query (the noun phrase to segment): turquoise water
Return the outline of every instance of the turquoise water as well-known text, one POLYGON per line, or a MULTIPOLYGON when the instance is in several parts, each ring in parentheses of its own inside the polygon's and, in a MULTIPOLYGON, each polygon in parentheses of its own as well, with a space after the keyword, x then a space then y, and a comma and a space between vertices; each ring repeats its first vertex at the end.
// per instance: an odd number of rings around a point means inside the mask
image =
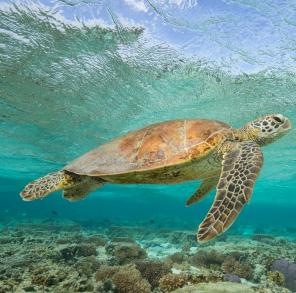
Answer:
MULTIPOLYGON (((296 217, 296 39, 296 7, 294 1, 194 0, 124 0, 120 1, 92 0, 72 0, 12 1, 0 0, 0 192, 1 196, 0 213, 0 292, 25 292, 32 292, 44 292, 34 273, 27 274, 28 267, 20 256, 29 253, 35 260, 40 243, 46 247, 43 262, 54 270, 57 264, 52 262, 53 257, 48 257, 48 249, 55 251, 62 244, 56 241, 63 237, 63 224, 67 234, 67 223, 74 223, 74 230, 79 226, 82 234, 102 233, 112 242, 114 225, 122 226, 124 236, 137 230, 136 240, 149 251, 160 245, 167 256, 178 249, 191 257, 182 247, 182 241, 174 248, 170 237, 160 241, 164 230, 174 234, 181 230, 193 236, 188 245, 196 249, 204 248, 195 242, 195 234, 213 201, 215 192, 196 205, 185 207, 186 200, 196 189, 200 182, 189 182, 173 185, 108 185, 92 193, 83 200, 73 203, 64 200, 59 191, 39 201, 24 202, 18 194, 27 183, 50 172, 56 171, 87 151, 118 136, 153 123, 171 119, 216 119, 237 127, 268 113, 281 113, 289 118, 293 126, 291 131, 277 142, 263 148, 264 166, 256 183, 250 204, 246 205, 233 226, 226 232, 227 240, 224 252, 230 247, 248 251, 244 246, 245 238, 251 239, 249 256, 253 256, 252 251, 258 251, 258 255, 271 251, 268 259, 284 258, 295 263, 296 217), (23 265, 27 281, 32 283, 33 289, 20 279, 18 272, 9 274, 6 280, 3 276, 4 270, 23 265), (256 234, 267 235, 261 247, 256 241, 261 237, 251 238, 256 234), (275 240, 270 245, 268 236, 288 240, 275 240), (24 235, 26 242, 18 242, 19 235, 24 235), (159 236, 145 234, 146 228, 159 236), (143 227, 134 230, 129 227, 143 227)), ((256 260, 247 259, 254 270, 253 277, 245 278, 265 288, 266 273, 261 279, 255 276, 255 266, 264 262, 265 256, 256 260)), ((74 286, 69 292, 94 292, 95 285, 83 289, 74 286)), ((55 290, 47 283, 47 291, 60 292, 66 285, 60 280, 55 290)), ((210 242, 204 247, 224 247, 222 242, 210 242)), ((138 289, 134 291, 113 291, 141 293, 138 289)), ((284 286, 293 290, 293 283, 284 286)), ((61 270, 68 266, 62 261, 61 270)), ((75 267, 70 263, 70 272, 75 267)))
MULTIPOLYGON (((115 137, 148 124, 174 118, 201 118, 218 119, 238 128, 253 119, 265 114, 279 112, 289 117, 292 123, 296 125, 295 113, 296 107, 295 47, 295 22, 292 16, 295 6, 275 2, 270 6, 266 3, 249 2, 215 1, 210 5, 204 2, 182 1, 157 3, 136 1, 118 3, 99 1, 26 2, 1 3, 1 93, 0 170, 2 203, 0 209, 1 217, 20 215, 43 217, 54 208, 61 217, 132 219, 139 222, 144 218, 177 218, 183 224, 194 229, 205 214, 213 198, 209 197, 200 204, 190 208, 184 208, 185 199, 195 190, 198 183, 194 182, 172 186, 108 186, 92 194, 82 202, 72 204, 63 201, 58 193, 40 202, 23 203, 17 195, 24 185, 29 181, 61 167, 86 151, 115 137), (123 212, 120 208, 123 204, 127 207, 123 212)), ((237 222, 253 225, 284 226, 295 225, 294 216, 296 205, 296 166, 295 129, 288 135, 263 150, 265 159, 264 167, 257 182, 251 204, 245 208, 237 222)))

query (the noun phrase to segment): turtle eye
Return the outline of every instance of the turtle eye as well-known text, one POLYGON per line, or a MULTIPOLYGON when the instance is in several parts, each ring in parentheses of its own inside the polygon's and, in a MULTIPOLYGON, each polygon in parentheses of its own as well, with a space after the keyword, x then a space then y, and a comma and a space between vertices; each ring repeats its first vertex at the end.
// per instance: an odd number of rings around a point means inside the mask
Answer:
POLYGON ((283 122, 282 119, 277 116, 274 116, 273 119, 278 122, 281 123, 283 122))

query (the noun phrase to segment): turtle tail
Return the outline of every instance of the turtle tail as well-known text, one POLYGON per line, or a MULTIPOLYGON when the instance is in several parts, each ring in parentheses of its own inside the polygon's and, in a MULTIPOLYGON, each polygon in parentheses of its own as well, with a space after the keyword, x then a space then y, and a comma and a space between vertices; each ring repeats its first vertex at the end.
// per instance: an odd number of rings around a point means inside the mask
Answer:
POLYGON ((26 185, 22 192, 20 194, 23 200, 27 201, 31 201, 37 199, 43 198, 51 193, 65 188, 69 188, 77 184, 77 181, 79 181, 79 176, 62 170, 57 172, 51 173, 45 176, 35 180, 26 185))

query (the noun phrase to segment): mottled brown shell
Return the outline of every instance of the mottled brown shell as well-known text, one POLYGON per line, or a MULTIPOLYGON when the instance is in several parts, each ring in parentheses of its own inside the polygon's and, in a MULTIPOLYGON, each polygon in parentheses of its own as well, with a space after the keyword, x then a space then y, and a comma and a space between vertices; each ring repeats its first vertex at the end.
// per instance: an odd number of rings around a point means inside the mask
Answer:
POLYGON ((210 120, 173 120, 151 125, 139 130, 134 131, 100 146, 97 148, 85 154, 68 165, 64 169, 77 174, 84 175, 95 176, 110 175, 151 170, 167 166, 178 165, 194 159, 198 159, 206 155, 229 133, 230 127, 226 124, 222 122, 210 120))

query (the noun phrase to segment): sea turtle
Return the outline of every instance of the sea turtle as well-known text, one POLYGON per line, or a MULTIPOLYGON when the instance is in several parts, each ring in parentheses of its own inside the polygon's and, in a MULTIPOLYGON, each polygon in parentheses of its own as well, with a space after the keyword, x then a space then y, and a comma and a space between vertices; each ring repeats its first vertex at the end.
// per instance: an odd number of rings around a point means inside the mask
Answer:
POLYGON ((198 179, 203 180, 199 188, 187 201, 187 206, 200 200, 214 188, 217 188, 215 200, 207 215, 199 227, 197 238, 199 242, 205 242, 224 232, 234 221, 243 207, 250 199, 254 184, 263 163, 263 156, 261 152, 261 147, 272 142, 285 134, 291 127, 289 119, 280 114, 272 114, 252 121, 239 129, 235 129, 220 121, 202 119, 198 120, 173 120, 154 124, 127 134, 102 145, 78 158, 58 172, 51 173, 28 184, 21 193, 22 199, 29 201, 45 197, 52 192, 63 189, 63 197, 71 201, 82 199, 90 192, 108 183, 151 183, 161 184, 176 183, 198 179))

